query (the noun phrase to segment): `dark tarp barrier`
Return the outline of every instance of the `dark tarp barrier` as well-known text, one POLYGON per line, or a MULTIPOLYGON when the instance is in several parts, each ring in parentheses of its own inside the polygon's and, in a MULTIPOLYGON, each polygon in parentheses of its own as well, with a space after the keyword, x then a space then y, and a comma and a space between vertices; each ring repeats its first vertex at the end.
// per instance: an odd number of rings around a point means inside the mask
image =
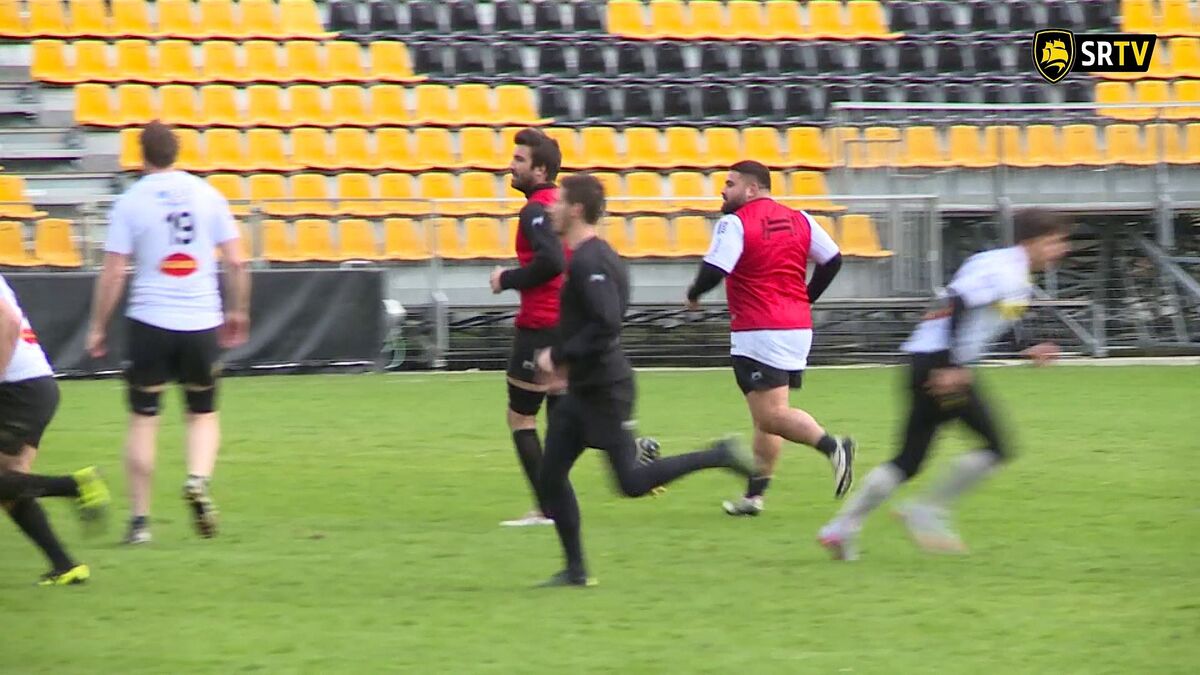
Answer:
MULTIPOLYGON (((387 320, 384 309, 385 272, 378 270, 268 270, 252 272, 251 331, 248 343, 224 356, 223 360, 230 371, 264 367, 322 368, 342 364, 368 365, 378 361, 387 332, 387 320)), ((125 326, 123 302, 109 328, 109 356, 95 361, 84 352, 95 273, 11 274, 5 278, 14 290, 56 372, 67 375, 87 375, 120 370, 125 353, 125 326)))

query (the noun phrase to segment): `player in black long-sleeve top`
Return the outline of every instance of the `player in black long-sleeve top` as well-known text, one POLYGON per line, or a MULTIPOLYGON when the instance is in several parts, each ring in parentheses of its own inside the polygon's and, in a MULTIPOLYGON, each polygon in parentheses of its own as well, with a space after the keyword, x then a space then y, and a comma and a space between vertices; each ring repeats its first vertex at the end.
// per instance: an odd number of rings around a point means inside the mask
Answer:
POLYGON ((562 180, 558 201, 549 208, 553 227, 572 251, 561 296, 560 343, 537 354, 537 366, 545 381, 567 382, 567 393, 551 413, 538 484, 542 510, 553 518, 565 553, 566 569, 552 577, 545 585, 590 585, 582 553, 578 504, 568 478, 571 467, 587 446, 606 451, 621 493, 635 498, 685 475, 705 468, 728 468, 748 477, 754 470, 753 455, 730 440, 715 441, 706 450, 664 458, 648 464, 639 462, 632 422, 635 394, 633 370, 621 347, 620 338, 623 317, 629 301, 629 280, 623 261, 605 241, 597 237, 595 227, 604 212, 604 190, 598 179, 584 173, 562 180))

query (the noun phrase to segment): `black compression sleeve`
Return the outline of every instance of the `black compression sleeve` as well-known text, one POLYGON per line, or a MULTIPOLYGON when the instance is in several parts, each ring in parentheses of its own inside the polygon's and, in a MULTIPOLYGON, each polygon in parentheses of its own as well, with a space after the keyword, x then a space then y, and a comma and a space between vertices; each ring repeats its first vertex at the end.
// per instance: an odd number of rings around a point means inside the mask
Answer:
POLYGON ((810 303, 815 303, 825 292, 840 270, 842 263, 842 258, 840 253, 836 253, 831 259, 824 263, 818 264, 808 285, 808 291, 810 303))
POLYGON ((540 204, 531 204, 523 208, 519 217, 519 227, 533 249, 534 257, 527 265, 507 270, 501 274, 500 284, 503 289, 522 290, 539 286, 548 282, 563 271, 565 260, 561 243, 553 231, 546 217, 544 207, 540 204))
POLYGON ((697 272, 696 278, 687 291, 687 297, 689 301, 696 301, 703 295, 716 288, 726 276, 725 271, 710 263, 706 262, 702 262, 697 272))

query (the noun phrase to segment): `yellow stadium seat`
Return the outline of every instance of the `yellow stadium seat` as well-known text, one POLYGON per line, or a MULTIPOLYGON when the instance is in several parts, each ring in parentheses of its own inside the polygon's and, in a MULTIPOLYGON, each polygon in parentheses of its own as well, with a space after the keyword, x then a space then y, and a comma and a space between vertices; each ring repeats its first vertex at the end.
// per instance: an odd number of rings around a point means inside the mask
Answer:
POLYGON ((968 125, 953 125, 949 131, 949 159, 952 165, 970 168, 988 168, 997 166, 999 162, 998 151, 998 138, 997 127, 987 127, 981 136, 979 127, 968 125))
POLYGON ((862 164, 864 155, 862 140, 859 130, 854 127, 835 127, 830 129, 828 135, 832 161, 834 166, 857 166, 862 164))
POLYGON ((156 118, 156 110, 154 90, 151 86, 142 84, 123 84, 116 87, 117 115, 115 126, 126 126, 144 124, 148 123, 156 118))
POLYGON ((442 128, 426 127, 416 129, 413 134, 413 141, 415 145, 415 150, 408 168, 415 169, 451 169, 460 168, 453 151, 453 139, 449 130, 442 128))
POLYGON ((780 135, 773 127, 753 127, 742 130, 742 143, 745 155, 754 159, 770 167, 777 167, 786 165, 783 155, 780 135))
POLYGON ((248 158, 243 142, 242 135, 239 131, 232 129, 208 129, 203 136, 205 149, 202 164, 196 169, 211 171, 242 171, 256 168, 248 158))
POLYGON ((282 175, 274 174, 256 174, 249 177, 248 182, 249 196, 255 207, 270 215, 290 215, 293 211, 292 204, 287 200, 288 196, 286 180, 282 175))
POLYGON ((402 86, 393 84, 383 84, 381 85, 373 85, 368 88, 370 103, 370 122, 374 125, 402 125, 412 123, 412 115, 408 107, 405 90, 402 86))
POLYGON ((711 230, 707 218, 703 216, 685 216, 674 219, 675 239, 674 252, 680 256, 696 257, 705 255, 710 245, 711 239, 711 230))
POLYGON ((833 212, 844 211, 846 207, 835 204, 829 198, 830 191, 824 174, 817 171, 795 171, 790 174, 787 187, 790 197, 783 201, 790 206, 808 211, 825 212, 833 212))
POLYGON ((1122 0, 1120 9, 1120 13, 1123 30, 1127 32, 1146 33, 1153 32, 1158 28, 1151 0, 1122 0))
POLYGON ((172 84, 159 88, 160 104, 159 120, 172 125, 195 126, 203 124, 203 119, 200 113, 196 92, 192 86, 172 84))
POLYGON ((687 3, 688 13, 688 23, 683 38, 698 38, 717 39, 728 38, 727 22, 723 3, 717 0, 691 0, 687 3))
POLYGON ((340 260, 380 260, 380 254, 374 228, 369 221, 362 219, 344 219, 337 222, 338 233, 335 256, 340 260))
POLYGON ((207 81, 201 75, 193 62, 192 55, 192 43, 188 41, 176 40, 163 40, 156 43, 157 57, 157 75, 162 82, 183 83, 197 83, 207 81))
POLYGON ((878 168, 895 165, 901 156, 902 147, 900 131, 893 127, 869 127, 865 132, 858 146, 861 150, 851 155, 852 162, 851 166, 858 168, 878 168))
POLYGON ((411 174, 403 173, 386 173, 379 176, 378 183, 380 197, 386 201, 383 206, 390 214, 413 215, 427 214, 432 211, 430 205, 418 195, 414 178, 411 174))
POLYGON ((292 76, 289 70, 282 67, 280 63, 278 43, 270 40, 250 40, 242 44, 243 57, 246 65, 244 72, 246 82, 287 82, 291 80, 292 76))
POLYGON ((644 216, 631 219, 633 234, 628 253, 629 257, 673 257, 677 256, 671 242, 670 233, 667 219, 659 216, 644 216))
POLYGON ((1099 148, 1096 128, 1089 124, 1071 124, 1063 127, 1061 133, 1063 153, 1054 157, 1055 161, 1051 166, 1104 166, 1106 162, 1099 148))
POLYGON ((889 30, 882 4, 879 0, 850 0, 846 3, 848 28, 846 37, 853 39, 892 39, 900 37, 900 33, 894 33, 889 30))
POLYGON ((722 127, 712 127, 704 129, 704 136, 706 148, 706 155, 709 161, 707 166, 714 167, 727 167, 742 159, 741 139, 737 129, 722 127))
POLYGON ((499 124, 501 119, 493 102, 490 88, 484 84, 460 84, 454 88, 452 98, 452 116, 445 119, 442 123, 451 124, 475 123, 492 124, 499 124))
POLYGON ((373 120, 368 106, 365 89, 358 85, 336 85, 329 88, 330 113, 329 120, 332 125, 370 126, 373 120))
POLYGON ((411 168, 416 162, 412 150, 411 133, 408 129, 400 128, 382 128, 375 133, 376 149, 376 155, 382 168, 397 170, 403 170, 411 168))
POLYGON ((786 134, 786 144, 787 148, 786 157, 783 162, 783 166, 819 169, 829 169, 833 167, 832 154, 823 132, 819 127, 802 126, 788 128, 786 134))
POLYGON ((192 0, 159 0, 156 4, 157 18, 157 34, 161 37, 167 37, 189 39, 201 39, 206 35, 200 27, 193 12, 192 0))
POLYGON ((425 220, 425 226, 431 229, 434 242, 434 253, 437 257, 456 260, 469 258, 462 239, 457 219, 453 218, 440 217, 425 220))
POLYGON ((630 198, 626 201, 620 202, 611 210, 615 213, 666 213, 669 209, 669 203, 662 199, 663 195, 662 177, 657 172, 633 172, 625 175, 625 194, 630 198))
POLYGON ((116 44, 116 76, 122 81, 147 82, 161 82, 161 76, 151 56, 150 42, 146 40, 119 40, 116 44))
MULTIPOLYGON (((602 171, 590 172, 603 186, 607 202, 607 207, 610 212, 618 212, 619 209, 614 204, 614 200, 623 199, 626 195, 621 175, 613 172, 602 171)), ((563 180, 565 176, 560 174, 559 181, 563 180)))
POLYGON ((1024 149, 1021 128, 1013 125, 994 125, 988 127, 988 131, 997 134, 997 164, 1014 166, 1024 158, 1024 149))
MULTIPOLYGON (((1171 38, 1169 43, 1170 71, 1165 77, 1200 77, 1200 38, 1190 37, 1171 38)), ((1152 60, 1152 64, 1160 58, 1159 54, 1161 50, 1161 44, 1156 46, 1152 60)))
POLYGON ((936 129, 930 126, 910 126, 904 128, 904 136, 903 153, 899 156, 897 165, 903 167, 916 167, 939 168, 946 167, 952 164, 943 149, 936 129))
MULTIPOLYGON (((506 168, 511 161, 515 145, 515 137, 524 127, 509 126, 497 129, 497 144, 501 153, 505 156, 506 168)), ((561 172, 557 179, 560 181, 566 176, 561 172)))
POLYGON ((26 20, 22 13, 22 3, 18 0, 0 0, 0 36, 7 38, 26 38, 32 36, 26 20))
POLYGON ((417 124, 447 124, 449 120, 457 119, 457 113, 452 95, 452 91, 449 86, 440 84, 423 84, 415 87, 415 114, 411 120, 417 124))
POLYGON ((459 131, 458 136, 459 154, 461 158, 456 164, 462 167, 469 168, 498 170, 506 167, 508 163, 497 151, 495 132, 491 128, 483 127, 468 127, 459 131))
POLYGON ((64 6, 61 0, 28 0, 27 7, 29 15, 28 20, 29 32, 34 35, 46 37, 55 37, 74 36, 75 34, 68 28, 64 6))
POLYGON ((333 155, 334 169, 376 170, 384 168, 371 150, 368 131, 360 128, 343 127, 332 130, 333 155))
POLYGON ((206 37, 214 39, 239 39, 250 37, 242 29, 241 23, 235 15, 235 6, 233 0, 199 0, 197 9, 199 13, 199 24, 200 32, 206 37))
POLYGON ((294 214, 305 215, 335 215, 338 211, 329 199, 329 194, 326 176, 319 174, 305 173, 292 176, 289 180, 289 195, 292 200, 290 212, 294 214))
MULTIPOLYGON (((1169 83, 1164 81, 1148 80, 1143 80, 1135 83, 1134 87, 1135 97, 1138 102, 1153 103, 1166 103, 1171 102, 1169 83)), ((1170 118, 1174 110, 1165 108, 1147 108, 1145 113, 1141 113, 1142 119, 1170 118)), ((1139 114, 1135 109, 1134 114, 1139 114)))
POLYGON ((602 219, 599 234, 619 255, 626 256, 631 248, 631 243, 625 218, 618 216, 607 216, 602 219))
POLYGON ((468 259, 506 259, 512 256, 502 236, 502 226, 499 220, 489 217, 472 217, 464 220, 465 240, 465 254, 468 259))
POLYGON ((624 131, 625 156, 620 166, 624 168, 661 168, 671 165, 671 159, 665 156, 661 147, 661 137, 658 129, 646 127, 628 127, 624 131))
MULTIPOLYGON (((706 194, 721 200, 730 172, 726 170, 720 170, 709 173, 707 177, 709 184, 706 194)), ((711 205, 705 210, 712 211, 719 210, 720 202, 715 203, 717 207, 715 210, 711 205)))
MULTIPOLYGON (((1127 104, 1134 102, 1132 86, 1125 82, 1099 82, 1095 89, 1095 95, 1098 103, 1127 104)), ((1142 121, 1150 119, 1153 115, 1153 110, 1142 108, 1111 108, 1099 107, 1097 111, 1100 115, 1128 121, 1142 121)))
POLYGON ((1200 124, 1194 123, 1183 126, 1182 131, 1177 125, 1169 124, 1150 125, 1148 130, 1161 128, 1162 137, 1161 141, 1154 139, 1165 148, 1165 158, 1168 163, 1175 165, 1200 163, 1200 124))
POLYGON ((276 129, 257 129, 252 129, 246 134, 247 154, 247 165, 242 169, 265 171, 291 171, 306 165, 300 163, 289 158, 285 148, 283 132, 276 129))
POLYGON ((610 0, 607 4, 607 27, 609 33, 622 37, 642 39, 658 38, 662 36, 646 22, 643 3, 639 0, 610 0))
POLYGON ((369 46, 370 80, 375 81, 400 82, 415 82, 426 79, 422 76, 414 75, 411 61, 404 43, 393 41, 375 41, 369 46))
POLYGON ((819 39, 835 39, 852 37, 852 33, 846 19, 844 6, 840 0, 812 0, 806 4, 808 15, 808 25, 812 34, 819 39))
POLYGON ((828 234, 840 247, 840 240, 835 223, 832 216, 824 215, 810 215, 812 219, 818 227, 828 234))
MULTIPOLYGON (((446 172, 426 172, 417 177, 417 196, 422 199, 436 201, 440 201, 458 198, 458 191, 454 175, 446 172)), ((437 203, 436 208, 439 213, 452 213, 461 212, 462 208, 459 204, 437 203)))
POLYGON ((46 212, 36 210, 26 197, 25 180, 21 176, 10 174, 0 174, 0 217, 7 218, 38 218, 46 216, 46 212))
POLYGON ((1157 163, 1158 148, 1142 142, 1138 126, 1131 124, 1115 124, 1105 127, 1105 146, 1104 163, 1139 166, 1149 166, 1157 163))
POLYGON ((206 80, 216 82, 240 82, 245 81, 250 69, 244 69, 239 63, 236 43, 222 40, 209 40, 202 43, 201 52, 201 59, 203 75, 206 80))
MULTIPOLYGON (((237 99, 237 91, 232 85, 206 85, 200 88, 199 100, 201 124, 208 126, 236 126, 242 123, 242 116, 239 110, 237 99)), ((248 112, 257 112, 255 105, 255 99, 251 97, 248 112)))
POLYGON ((283 89, 276 85, 261 84, 249 86, 246 90, 247 102, 245 119, 250 126, 268 126, 283 127, 292 125, 292 116, 283 102, 283 89))
POLYGON ((326 43, 326 56, 328 79, 334 81, 360 82, 370 79, 366 69, 363 65, 360 43, 349 41, 333 41, 326 43))
POLYGON ((585 127, 579 133, 583 163, 585 167, 608 168, 620 168, 623 163, 618 153, 619 143, 618 131, 611 127, 585 127))
POLYGON ((107 37, 116 37, 111 28, 107 9, 103 0, 70 0, 70 34, 76 36, 107 37))
POLYGON ((650 29, 652 33, 665 37, 676 38, 694 37, 689 30, 690 18, 684 0, 653 0, 649 3, 650 21, 650 29))
POLYGON ((338 199, 338 210, 341 214, 365 217, 378 217, 388 214, 381 202, 375 200, 372 177, 368 174, 343 172, 336 175, 336 188, 338 199))
POLYGON ((73 241, 72 232, 72 221, 56 218, 47 218, 38 221, 36 225, 34 245, 34 257, 40 263, 49 266, 67 268, 77 268, 82 266, 82 259, 79 249, 73 241))
POLYGON ((720 207, 720 203, 711 198, 718 196, 710 193, 703 174, 690 171, 672 172, 668 179, 669 189, 673 199, 668 206, 673 210, 680 211, 713 211, 720 207))
POLYGON ((325 31, 316 5, 313 0, 280 0, 278 6, 282 33, 288 36, 306 37, 313 39, 325 39, 334 38, 338 34, 325 31))
POLYGON ((244 216, 250 214, 250 209, 247 203, 248 199, 245 183, 242 176, 237 174, 212 174, 206 177, 207 182, 229 201, 231 213, 236 216, 244 216))
POLYGON ((692 127, 670 127, 665 130, 666 158, 671 161, 665 167, 704 167, 709 166, 702 149, 702 136, 699 129, 692 127))
POLYGON ((305 40, 288 40, 284 47, 285 56, 284 60, 286 72, 290 74, 290 80, 299 81, 320 82, 326 80, 325 69, 318 43, 305 40))
POLYGON ((1033 167, 1056 166, 1063 154, 1062 143, 1057 127, 1047 124, 1037 124, 1025 127, 1025 152, 1017 158, 1007 163, 1020 167, 1033 167))
POLYGON ((1198 104, 1198 107, 1187 107, 1173 108, 1165 110, 1167 119, 1200 119, 1200 80, 1176 80, 1173 84, 1172 100, 1177 103, 1189 102, 1198 104))
POLYGON ((1193 36, 1197 34, 1197 26, 1193 14, 1190 0, 1161 0, 1161 20, 1156 31, 1160 38, 1168 36, 1193 36))
POLYGON ((1143 126, 1144 140, 1140 146, 1146 154, 1151 163, 1167 162, 1171 164, 1183 157, 1183 149, 1177 125, 1173 124, 1156 123, 1143 126))
POLYGON ((383 258, 388 260, 405 261, 427 260, 432 256, 428 239, 425 232, 423 224, 417 222, 410 218, 389 218, 384 221, 384 247, 383 258))
POLYGON ((300 127, 292 130, 290 140, 292 149, 291 158, 294 163, 299 166, 317 169, 334 169, 339 164, 329 151, 328 136, 326 129, 311 127, 300 127))
POLYGON ((31 77, 37 81, 64 84, 82 82, 74 73, 74 69, 69 62, 67 51, 67 43, 61 40, 42 39, 32 41, 31 68, 31 77))
POLYGON ((241 18, 239 31, 242 37, 255 37, 265 39, 281 39, 291 37, 303 37, 299 35, 293 36, 282 30, 276 12, 276 4, 270 0, 240 0, 239 7, 241 18))
POLYGON ((37 260, 32 257, 26 247, 23 231, 23 224, 15 221, 0 221, 0 266, 30 267, 39 265, 37 260))
POLYGON ((73 43, 74 49, 75 77, 82 82, 108 82, 120 80, 112 67, 109 55, 109 47, 105 42, 89 40, 81 40, 73 43))
POLYGON ((758 0, 730 0, 727 5, 729 15, 724 36, 730 39, 749 40, 760 40, 771 32, 771 27, 767 24, 762 5, 758 0))
POLYGON ((112 33, 117 36, 142 37, 154 36, 155 32, 152 28, 147 9, 148 3, 144 0, 111 0, 110 4, 112 33))
POLYGON ((288 113, 287 122, 289 126, 315 125, 320 126, 331 126, 333 121, 330 109, 325 100, 325 91, 320 86, 309 84, 291 85, 286 88, 287 108, 288 113))
POLYGON ((890 257, 892 253, 881 248, 875 225, 870 215, 846 215, 841 218, 839 242, 842 252, 850 256, 873 258, 890 257))
POLYGON ((496 87, 495 93, 499 114, 493 118, 497 124, 516 124, 543 125, 553 123, 553 118, 543 118, 539 116, 532 89, 523 85, 505 84, 496 87))
POLYGON ((519 200, 507 201, 502 191, 498 189, 497 176, 490 172, 464 172, 459 179, 459 193, 463 199, 472 200, 461 205, 462 213, 477 213, 491 215, 498 215, 515 214, 522 204, 519 200))
POLYGON ((118 164, 120 169, 124 171, 134 171, 142 169, 143 163, 140 142, 140 129, 133 128, 120 130, 119 141, 120 146, 118 164))
POLYGON ((179 169, 187 171, 200 171, 204 165, 204 155, 201 149, 201 132, 195 129, 179 128, 174 131, 178 141, 178 153, 174 166, 179 169))
POLYGON ((296 247, 286 221, 275 219, 262 220, 261 226, 262 230, 262 237, 263 257, 270 262, 296 262, 300 260, 296 252, 296 247))

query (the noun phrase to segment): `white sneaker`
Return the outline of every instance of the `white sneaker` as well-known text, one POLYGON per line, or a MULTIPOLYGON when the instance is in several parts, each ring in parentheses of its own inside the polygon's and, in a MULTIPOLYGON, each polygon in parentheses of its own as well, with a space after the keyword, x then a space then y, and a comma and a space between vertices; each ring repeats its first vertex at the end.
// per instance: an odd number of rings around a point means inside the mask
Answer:
POLYGON ((739 499, 732 501, 724 501, 722 504, 724 510, 728 515, 735 516, 757 516, 765 509, 765 503, 762 496, 750 497, 743 496, 739 499))
POLYGON ((519 519, 503 521, 500 524, 505 527, 523 527, 545 525, 553 525, 554 521, 546 517, 539 511, 534 510, 528 513, 519 519))
POLYGON ((892 513, 903 521, 913 542, 920 548, 931 553, 947 555, 964 555, 969 552, 966 545, 949 522, 949 515, 946 510, 918 503, 910 503, 897 507, 892 513))
POLYGON ((853 468, 856 446, 855 441, 849 437, 840 437, 838 441, 838 447, 830 457, 834 475, 835 487, 835 498, 842 498, 851 488, 853 481, 853 468))
POLYGON ((840 524, 836 519, 822 527, 818 534, 818 543, 828 551, 835 560, 848 561, 858 560, 859 556, 857 541, 857 532, 840 524))

